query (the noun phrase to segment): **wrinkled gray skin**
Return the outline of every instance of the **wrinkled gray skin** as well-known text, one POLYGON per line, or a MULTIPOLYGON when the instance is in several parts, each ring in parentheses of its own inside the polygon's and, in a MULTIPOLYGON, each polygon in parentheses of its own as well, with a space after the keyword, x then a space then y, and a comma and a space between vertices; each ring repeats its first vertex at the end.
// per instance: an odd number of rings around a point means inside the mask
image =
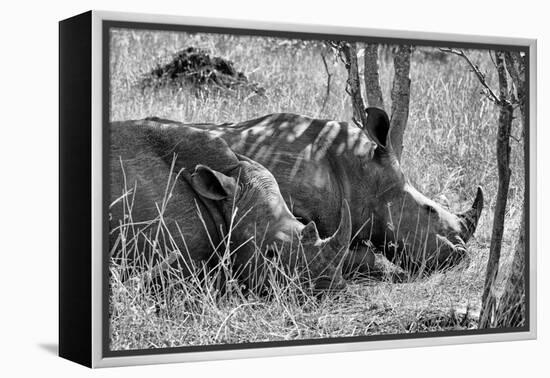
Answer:
POLYGON ((374 256, 367 244, 369 242, 389 259, 409 272, 427 272, 440 268, 454 266, 466 256, 464 245, 474 232, 483 206, 483 196, 480 187, 472 208, 461 214, 453 214, 416 190, 407 180, 392 147, 387 114, 382 110, 369 107, 366 130, 344 122, 314 119, 294 114, 273 114, 256 119, 233 124, 214 125, 202 124, 196 126, 211 130, 226 140, 232 149, 259 162, 271 171, 277 180, 284 198, 295 216, 303 222, 315 221, 321 236, 330 235, 338 225, 340 203, 346 199, 351 207, 353 242, 347 268, 357 268, 363 271, 374 270, 374 256))
MULTIPOLYGON (((110 204, 111 250, 120 250, 120 233, 116 229, 120 222, 127 223, 129 219, 123 216, 129 212, 123 208, 133 202, 132 221, 151 241, 157 232, 157 226, 149 226, 145 223, 157 218, 167 191, 169 176, 173 187, 163 213, 163 218, 172 238, 164 232, 160 232, 161 246, 166 243, 170 251, 176 248, 185 256, 172 264, 190 275, 189 262, 208 262, 210 266, 218 262, 214 246, 219 246, 216 253, 223 256, 228 240, 223 238, 231 227, 230 247, 234 271, 241 272, 240 277, 246 283, 256 265, 249 264, 260 253, 273 254, 277 250, 287 267, 308 268, 305 272, 315 283, 315 289, 338 289, 345 285, 341 271, 341 261, 348 249, 351 236, 351 221, 347 205, 343 206, 342 219, 329 238, 321 239, 313 221, 305 225, 295 218, 286 206, 273 175, 259 163, 233 152, 223 139, 213 136, 208 131, 145 120, 139 121, 116 122, 111 124, 110 187, 110 204)), ((144 259, 154 265, 160 261, 153 258, 147 248, 141 248, 139 253, 147 256, 126 256, 130 265, 138 259, 144 259)))

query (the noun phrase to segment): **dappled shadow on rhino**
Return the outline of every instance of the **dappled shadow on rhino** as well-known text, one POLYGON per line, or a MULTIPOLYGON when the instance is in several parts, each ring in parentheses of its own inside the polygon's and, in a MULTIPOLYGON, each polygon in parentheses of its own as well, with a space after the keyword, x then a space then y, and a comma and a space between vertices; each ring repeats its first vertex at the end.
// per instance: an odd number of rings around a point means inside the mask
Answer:
POLYGON ((369 107, 367 123, 363 128, 344 122, 316 119, 294 114, 274 114, 238 123, 218 125, 201 124, 196 126, 216 133, 227 142, 232 149, 259 162, 272 172, 293 214, 302 222, 315 221, 321 237, 330 235, 337 229, 341 202, 346 201, 350 204, 353 237, 348 265, 363 261, 357 268, 367 271, 375 271, 373 250, 379 252, 410 274, 421 275, 455 266, 467 258, 465 245, 476 229, 483 206, 483 193, 479 187, 472 208, 462 213, 454 214, 422 194, 407 180, 393 147, 388 115, 381 109, 369 107))
POLYGON ((343 259, 348 250, 351 236, 350 208, 343 202, 338 228, 329 237, 321 238, 314 222, 304 224, 298 221, 285 204, 274 177, 265 167, 251 159, 233 152, 222 139, 207 131, 153 120, 136 121, 117 122, 111 123, 110 177, 110 224, 111 278, 121 282, 136 279, 146 283, 157 282, 162 287, 178 282, 189 290, 188 282, 225 295, 240 292, 243 286, 250 290, 260 290, 272 281, 283 277, 314 292, 342 289, 345 285, 341 269, 343 259))

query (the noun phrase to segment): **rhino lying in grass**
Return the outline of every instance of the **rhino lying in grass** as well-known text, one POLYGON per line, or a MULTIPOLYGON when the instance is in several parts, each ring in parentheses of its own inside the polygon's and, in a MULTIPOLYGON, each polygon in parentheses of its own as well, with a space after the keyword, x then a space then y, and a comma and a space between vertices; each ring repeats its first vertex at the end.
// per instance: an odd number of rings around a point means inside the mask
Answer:
POLYGON ((236 278, 246 285, 250 285, 264 262, 263 257, 271 259, 277 256, 287 269, 296 269, 307 278, 315 290, 338 289, 344 286, 341 269, 342 258, 347 253, 351 237, 351 221, 348 205, 343 204, 341 218, 332 235, 325 239, 320 238, 314 221, 305 225, 297 220, 287 208, 274 176, 259 163, 233 152, 223 139, 213 136, 209 131, 146 120, 115 122, 111 124, 110 186, 110 246, 113 257, 130 271, 146 267, 154 269, 165 264, 187 276, 196 274, 202 262, 210 270, 230 269, 233 273, 230 278, 236 278))
POLYGON ((388 116, 384 111, 376 108, 369 108, 366 129, 343 122, 315 119, 293 114, 274 114, 243 122, 223 125, 202 124, 194 126, 211 130, 224 139, 234 151, 254 159, 270 170, 275 177, 283 195, 295 216, 303 222, 315 221, 321 236, 329 235, 337 229, 341 202, 347 200, 351 209, 353 239, 348 267, 368 271, 374 268, 374 255, 371 246, 382 252, 387 258, 409 272, 420 273, 455 265, 466 256, 465 244, 475 231, 483 206, 483 194, 479 187, 472 208, 461 214, 453 214, 419 192, 406 179, 392 145, 388 116))

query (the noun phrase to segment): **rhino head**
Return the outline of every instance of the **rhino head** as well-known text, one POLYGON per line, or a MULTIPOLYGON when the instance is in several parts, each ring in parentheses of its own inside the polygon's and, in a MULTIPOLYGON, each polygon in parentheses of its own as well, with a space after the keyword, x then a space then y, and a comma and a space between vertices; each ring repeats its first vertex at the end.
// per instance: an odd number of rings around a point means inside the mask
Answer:
POLYGON ((297 268, 307 275, 316 290, 339 290, 346 286, 342 274, 342 262, 348 250, 351 238, 351 217, 347 202, 343 207, 340 225, 333 235, 325 239, 320 238, 315 222, 305 225, 298 221, 288 208, 280 192, 279 187, 274 177, 264 166, 244 156, 238 155, 239 164, 229 172, 222 173, 199 164, 192 176, 192 187, 203 197, 215 201, 221 212, 225 223, 231 231, 231 242, 239 241, 240 245, 233 245, 233 265, 248 275, 253 274, 258 266, 257 258, 259 251, 269 257, 277 253, 286 268, 297 268))
POLYGON ((376 145, 372 158, 369 162, 367 184, 371 187, 365 188, 364 201, 370 204, 369 209, 372 213, 374 236, 371 240, 378 249, 382 249, 387 257, 409 272, 428 271, 452 266, 463 260, 466 255, 465 244, 474 233, 483 207, 483 193, 479 186, 472 207, 465 212, 454 214, 421 193, 408 181, 402 170, 392 144, 390 124, 387 114, 383 110, 376 108, 367 108, 368 117, 365 132, 376 145))

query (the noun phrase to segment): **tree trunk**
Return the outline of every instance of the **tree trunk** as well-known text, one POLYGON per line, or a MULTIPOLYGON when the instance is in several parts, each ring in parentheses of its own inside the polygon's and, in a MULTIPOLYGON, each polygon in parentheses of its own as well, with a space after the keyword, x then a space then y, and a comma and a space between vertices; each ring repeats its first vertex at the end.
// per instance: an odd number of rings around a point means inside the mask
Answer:
MULTIPOLYGON (((392 103, 391 108, 390 131, 389 140, 395 153, 400 161, 403 145, 403 136, 408 119, 410 95, 410 60, 412 49, 409 45, 396 46, 394 53, 394 65, 395 73, 391 95, 392 103)), ((348 76, 346 91, 351 96, 353 109, 354 121, 364 127, 366 124, 367 116, 361 90, 357 56, 357 49, 355 43, 340 42, 336 46, 344 57, 348 76)), ((364 80, 369 106, 377 107, 383 109, 384 103, 379 81, 378 66, 378 45, 368 43, 365 48, 365 76, 364 80)))
MULTIPOLYGON (((506 63, 506 67, 511 77, 516 88, 517 96, 522 117, 523 127, 523 131, 525 134, 526 122, 526 109, 525 109, 527 93, 526 89, 527 89, 525 81, 525 63, 519 52, 515 51, 509 51, 505 53, 506 63)), ((524 143, 524 148, 525 152, 528 152, 527 143, 524 143)))
POLYGON ((391 94, 392 104, 391 108, 390 137, 393 149, 400 161, 403 147, 403 137, 408 118, 409 111, 410 91, 410 87, 411 81, 409 76, 410 72, 410 60, 412 48, 408 45, 399 45, 394 52, 394 66, 395 74, 391 94))
POLYGON ((511 270, 505 286, 505 290, 498 303, 492 326, 495 327, 520 327, 525 325, 525 252, 525 209, 522 214, 522 218, 519 238, 516 247, 511 270))
MULTIPOLYGON (((506 283, 504 292, 499 301, 494 320, 493 326, 498 327, 520 327, 525 325, 526 316, 525 297, 525 256, 526 252, 525 243, 525 231, 527 207, 527 191, 525 188, 524 193, 524 205, 521 222, 519 238, 516 247, 511 270, 506 283)), ((528 154, 528 142, 525 138, 527 125, 526 120, 526 111, 525 106, 526 102, 525 67, 523 59, 518 52, 506 52, 505 56, 507 69, 511 76, 516 88, 521 114, 524 149, 525 172, 528 172, 527 160, 528 154)), ((524 187, 527 188, 527 182, 524 187)))
POLYGON ((332 74, 329 69, 325 54, 321 52, 321 56, 322 60, 327 76, 327 80, 326 91, 324 99, 320 110, 318 113, 317 117, 320 117, 324 112, 326 108, 326 106, 330 97, 331 89, 332 74))
POLYGON ((364 77, 365 87, 368 105, 370 107, 377 107, 384 110, 384 102, 379 80, 378 50, 379 44, 365 44, 364 65, 364 77))
POLYGON ((353 110, 353 114, 355 121, 360 123, 364 128, 367 123, 367 116, 361 90, 358 65, 356 43, 343 43, 341 46, 341 51, 343 52, 346 62, 345 62, 348 73, 347 87, 346 90, 351 97, 353 110))
POLYGON ((509 143, 511 127, 513 116, 513 108, 511 104, 508 100, 508 82, 504 59, 504 52, 498 50, 495 54, 495 60, 497 67, 499 82, 500 95, 498 104, 500 108, 498 122, 497 144, 496 148, 499 183, 498 188, 493 223, 490 251, 485 280, 480 318, 479 328, 486 328, 493 324, 496 306, 495 288, 494 287, 498 272, 504 227, 505 216, 510 176, 509 160, 510 158, 510 147, 509 143))

